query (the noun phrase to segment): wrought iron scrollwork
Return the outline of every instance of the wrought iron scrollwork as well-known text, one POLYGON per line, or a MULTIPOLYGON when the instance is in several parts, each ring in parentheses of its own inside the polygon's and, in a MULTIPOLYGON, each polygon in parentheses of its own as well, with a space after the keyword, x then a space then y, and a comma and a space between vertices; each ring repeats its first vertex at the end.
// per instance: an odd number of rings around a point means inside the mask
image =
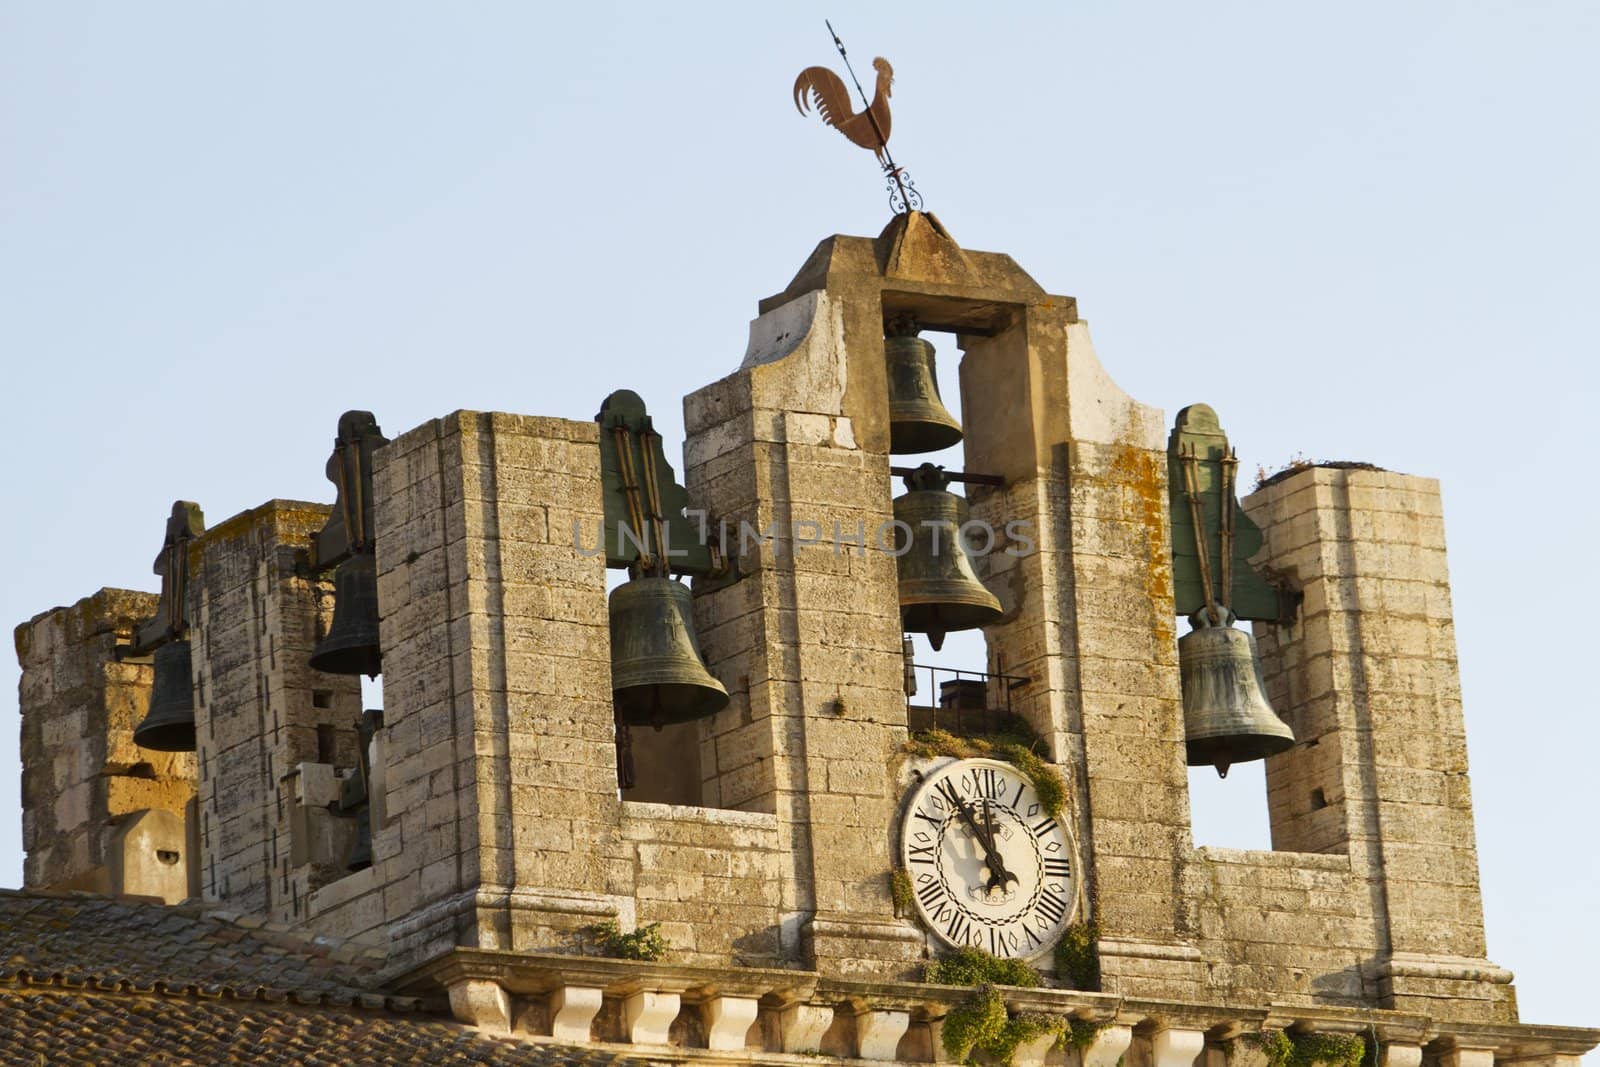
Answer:
POLYGON ((901 167, 891 165, 885 167, 886 182, 892 211, 897 214, 923 210, 923 200, 908 171, 901 167))

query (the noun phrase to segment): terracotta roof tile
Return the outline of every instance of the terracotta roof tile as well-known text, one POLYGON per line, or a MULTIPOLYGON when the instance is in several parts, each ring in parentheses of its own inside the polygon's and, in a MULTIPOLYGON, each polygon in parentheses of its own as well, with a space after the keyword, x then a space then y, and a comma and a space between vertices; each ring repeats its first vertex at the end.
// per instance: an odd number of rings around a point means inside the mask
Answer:
POLYGON ((378 983, 381 954, 267 924, 247 925, 235 916, 103 898, 0 889, 0 1067, 36 1067, 40 1064, 156 1064, 171 1067, 233 1063, 343 1067, 382 1064, 590 1067, 643 1064, 638 1059, 607 1051, 497 1038, 429 1012, 423 1001, 387 995, 378 983))
POLYGON ((288 1064, 342 1066, 423 1062, 434 1067, 459 1064, 593 1067, 641 1063, 635 1059, 609 1052, 493 1038, 442 1019, 290 1008, 250 1002, 61 991, 56 988, 8 987, 0 983, 0 1017, 8 1039, 0 1044, 0 1066, 35 1067, 39 1064, 105 1063, 190 1064, 250 1063, 254 1067, 288 1064))
POLYGON ((0 971, 26 970, 30 973, 114 977, 150 986, 159 980, 179 985, 270 987, 353 996, 377 986, 378 959, 352 948, 343 960, 330 959, 330 939, 313 940, 310 936, 287 930, 248 929, 236 916, 86 895, 58 895, 19 890, 0 890, 0 971))

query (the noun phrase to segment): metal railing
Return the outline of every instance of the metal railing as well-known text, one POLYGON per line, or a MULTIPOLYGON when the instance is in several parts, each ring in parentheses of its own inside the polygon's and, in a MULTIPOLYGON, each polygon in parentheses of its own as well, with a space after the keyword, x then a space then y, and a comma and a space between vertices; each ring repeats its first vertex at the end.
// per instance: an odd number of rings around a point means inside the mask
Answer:
POLYGON ((942 729, 958 735, 993 733, 1013 714, 1011 695, 1032 682, 1028 677, 915 663, 908 659, 905 668, 908 725, 912 731, 942 729), (927 680, 929 696, 935 698, 935 703, 919 705, 913 702, 923 678, 927 680))

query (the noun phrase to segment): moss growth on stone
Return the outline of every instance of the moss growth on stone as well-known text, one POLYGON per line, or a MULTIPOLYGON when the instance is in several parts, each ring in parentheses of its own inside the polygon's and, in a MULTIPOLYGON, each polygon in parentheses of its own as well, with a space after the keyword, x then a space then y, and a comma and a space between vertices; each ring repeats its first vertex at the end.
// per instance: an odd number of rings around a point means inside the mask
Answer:
POLYGON ((937 984, 971 986, 1004 985, 1036 988, 1040 983, 1039 974, 1022 961, 997 957, 974 947, 965 947, 928 965, 925 970, 925 981, 937 984))
POLYGON ((998 991, 990 986, 984 986, 950 1010, 945 1017, 941 1032, 941 1042, 946 1052, 956 1061, 965 1061, 975 1048, 986 1048, 1000 1039, 1008 1020, 1004 1002, 998 991))
POLYGON ((649 961, 662 960, 670 950, 670 944, 660 930, 661 923, 652 923, 642 926, 631 932, 623 933, 615 920, 609 920, 589 926, 589 932, 596 938, 604 955, 616 958, 649 961))
POLYGON ((1097 1035, 1105 1028, 1107 1024, 1076 1018, 1070 1018, 1058 1044, 1062 1049, 1069 1046, 1081 1052, 1092 1045, 1097 1035))
POLYGON ((1042 741, 1021 716, 1007 715, 992 733, 957 735, 939 729, 917 732, 907 743, 906 750, 913 755, 928 758, 947 756, 958 758, 992 758, 1011 763, 1031 779, 1042 808, 1052 817, 1058 817, 1064 809, 1066 798, 1065 782, 1057 768, 1038 755, 1037 750, 1042 741))
POLYGON ((910 875, 903 869, 897 868, 890 873, 890 889, 896 916, 912 915, 914 908, 914 888, 910 875))
POLYGON ((1068 980, 1076 990, 1097 991, 1100 984, 1100 970, 1097 945, 1099 934, 1097 923, 1088 922, 1072 924, 1065 930, 1054 951, 1054 958, 1058 977, 1068 980))
POLYGON ((1010 1017, 1000 992, 993 985, 981 985, 970 996, 953 1008, 945 1018, 941 1033, 941 1043, 947 1053, 956 1060, 971 1062, 970 1058, 976 1050, 993 1062, 1010 1065, 1020 1044, 1047 1035, 1055 1035, 1059 1043, 1070 1027, 1066 1018, 1045 1013, 1022 1012, 1010 1017))
POLYGON ((1247 1036, 1263 1053, 1270 1067, 1361 1067, 1368 1054, 1368 1044, 1361 1035, 1332 1033, 1294 1033, 1273 1029, 1247 1036))

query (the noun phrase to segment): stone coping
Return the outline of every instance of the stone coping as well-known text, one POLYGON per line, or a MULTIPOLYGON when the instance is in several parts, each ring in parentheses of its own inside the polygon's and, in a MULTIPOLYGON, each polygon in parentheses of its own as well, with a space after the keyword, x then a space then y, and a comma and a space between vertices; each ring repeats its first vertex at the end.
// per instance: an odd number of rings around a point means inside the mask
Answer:
POLYGON ((621 804, 623 818, 651 822, 675 822, 743 827, 776 830, 779 824, 776 814, 728 809, 623 800, 621 804))
POLYGON ((1349 853, 1317 853, 1270 850, 1248 850, 1211 846, 1198 846, 1193 850, 1197 859, 1224 864, 1292 869, 1310 869, 1343 872, 1353 870, 1349 853))

